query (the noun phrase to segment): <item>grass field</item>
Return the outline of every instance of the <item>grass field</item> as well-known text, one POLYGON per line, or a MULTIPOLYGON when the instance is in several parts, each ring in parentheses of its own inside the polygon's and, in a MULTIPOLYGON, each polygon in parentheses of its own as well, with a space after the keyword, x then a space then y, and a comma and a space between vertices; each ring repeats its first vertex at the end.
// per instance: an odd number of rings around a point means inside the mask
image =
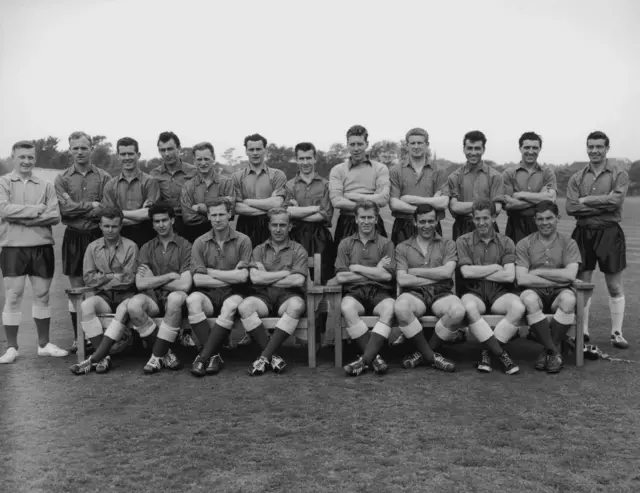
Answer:
MULTIPOLYGON (((638 433, 640 426, 639 363, 589 362, 581 370, 570 364, 559 376, 536 373, 531 367, 539 348, 528 340, 515 340, 511 352, 522 368, 521 374, 510 378, 498 372, 481 376, 472 369, 478 349, 472 344, 450 348, 445 354, 460 363, 457 374, 444 374, 422 368, 408 372, 400 368, 401 349, 388 354, 393 370, 383 378, 368 374, 352 380, 333 367, 330 349, 321 350, 318 369, 305 368, 305 351, 288 347, 283 355, 291 364, 287 374, 250 378, 245 371, 255 355, 255 348, 237 350, 225 357, 227 367, 219 376, 196 380, 186 371, 144 377, 141 370, 146 359, 144 354, 117 360, 114 371, 104 376, 75 377, 67 370, 75 358, 47 359, 36 357, 35 327, 28 315, 20 333, 21 358, 15 364, 0 366, 0 491, 57 493, 110 491, 125 492, 386 492, 639 492, 640 484, 638 433)), ((590 329, 596 343, 611 353, 640 362, 640 342, 636 329, 640 313, 637 280, 640 269, 640 200, 628 199, 624 223, 628 241, 629 266, 625 283, 627 302, 625 332, 633 348, 623 353, 608 346, 609 328, 607 300, 599 273, 590 329)), ((69 346, 72 339, 59 257, 52 297, 52 341, 69 346)), ((61 243, 62 227, 55 227, 57 246, 61 243)), ((564 219, 561 231, 570 232, 571 221, 564 219)), ((32 297, 28 291, 23 307, 26 314, 32 297)), ((179 352, 189 362, 193 354, 179 352)), ((4 334, 0 335, 0 348, 4 349, 4 334)))

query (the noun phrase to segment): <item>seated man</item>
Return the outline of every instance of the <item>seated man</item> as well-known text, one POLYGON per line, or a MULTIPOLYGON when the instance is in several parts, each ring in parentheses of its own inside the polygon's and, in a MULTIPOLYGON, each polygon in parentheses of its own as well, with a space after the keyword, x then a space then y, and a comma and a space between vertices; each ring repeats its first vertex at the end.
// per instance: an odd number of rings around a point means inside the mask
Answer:
POLYGON ((496 217, 495 203, 488 199, 481 198, 475 200, 472 206, 472 216, 476 231, 460 236, 456 241, 458 260, 462 280, 461 291, 463 295, 461 299, 466 311, 470 331, 485 348, 481 352, 481 359, 476 366, 479 372, 492 372, 491 354, 500 359, 506 374, 510 375, 518 372, 519 368, 502 348, 519 332, 516 323, 524 316, 525 308, 515 290, 515 246, 512 240, 506 236, 495 231, 494 224, 496 217), (482 316, 489 310, 494 314, 506 315, 493 330, 482 316))
POLYGON ((189 295, 186 301, 191 326, 201 349, 192 364, 191 373, 198 377, 217 374, 222 368, 224 363, 219 353, 220 347, 229 336, 238 307, 243 299, 242 293, 246 290, 245 284, 249 278, 248 270, 251 260, 252 247, 249 237, 232 229, 229 224, 233 211, 233 202, 221 198, 214 198, 208 204, 208 214, 211 230, 195 240, 191 253, 191 272, 196 291, 189 295), (212 316, 219 313, 215 323, 211 328, 206 318, 212 316))
POLYGON ((528 323, 545 349, 536 361, 535 368, 550 373, 558 373, 563 369, 563 362, 560 349, 563 340, 574 322, 575 316, 576 297, 571 285, 576 278, 581 260, 581 255, 575 240, 557 232, 559 210, 557 205, 549 200, 536 204, 535 219, 538 231, 522 239, 516 246, 516 277, 519 287, 523 289, 521 299, 526 308, 528 323), (544 313, 555 312, 550 324, 544 313))
POLYGON ((111 348, 123 335, 128 318, 127 305, 130 299, 135 293, 134 281, 137 263, 138 249, 133 241, 120 236, 124 216, 121 209, 106 207, 101 210, 99 226, 104 237, 91 242, 85 252, 83 264, 83 278, 85 287, 95 288, 95 294, 82 302, 81 306, 83 331, 96 350, 90 357, 70 367, 71 372, 77 375, 84 375, 95 369, 96 373, 107 373, 111 365, 109 353, 111 348), (114 318, 103 333, 102 325, 97 315, 114 313, 114 318))
POLYGON ((465 310, 459 298, 452 293, 453 283, 452 277, 455 271, 457 258, 455 244, 452 240, 446 240, 437 234, 438 222, 437 210, 432 205, 420 204, 414 212, 416 234, 396 247, 397 280, 401 293, 394 305, 395 317, 405 338, 414 345, 417 351, 403 360, 403 368, 410 369, 426 363, 437 369, 447 372, 455 372, 455 364, 434 351, 445 341, 453 341, 465 316, 465 310), (426 314, 428 310, 439 319, 436 325, 434 333, 429 342, 426 340, 421 323, 418 319, 426 314))
POLYGON ((335 266, 337 282, 343 285, 343 296, 341 304, 341 312, 347 326, 346 331, 363 355, 343 368, 348 375, 358 376, 371 366, 376 374, 385 374, 389 366, 378 354, 390 334, 393 317, 394 289, 393 272, 395 266, 393 242, 376 231, 379 214, 378 204, 370 201, 356 203, 355 212, 356 233, 343 239, 339 244, 335 266), (366 325, 359 317, 366 315, 378 315, 378 319, 370 334, 366 325))
POLYGON ((142 246, 138 260, 138 269, 135 280, 139 293, 129 300, 127 310, 136 331, 152 350, 152 354, 143 371, 148 374, 159 372, 164 367, 174 370, 181 369, 180 362, 169 347, 176 340, 182 321, 182 310, 192 283, 190 270, 191 256, 191 244, 174 232, 175 209, 169 202, 159 202, 149 207, 149 216, 157 236, 142 246), (152 317, 164 317, 158 329, 152 317))
POLYGON ((300 318, 305 311, 305 286, 308 274, 308 256, 304 248, 298 243, 290 240, 289 235, 292 225, 289 213, 283 208, 275 208, 268 212, 271 237, 264 243, 254 248, 250 274, 252 284, 251 295, 244 300, 238 308, 244 328, 262 348, 261 356, 248 368, 251 376, 263 375, 268 368, 277 373, 281 373, 286 366, 285 360, 274 353, 288 337, 294 333, 300 318), (277 316, 281 317, 277 324, 270 340, 260 317, 277 316))

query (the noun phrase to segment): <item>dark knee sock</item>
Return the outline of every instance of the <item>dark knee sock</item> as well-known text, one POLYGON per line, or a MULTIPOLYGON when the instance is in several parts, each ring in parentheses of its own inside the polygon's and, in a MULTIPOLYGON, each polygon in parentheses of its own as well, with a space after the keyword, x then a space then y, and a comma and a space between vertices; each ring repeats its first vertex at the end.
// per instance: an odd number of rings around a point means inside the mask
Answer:
POLYGON ((557 354, 558 350, 556 346, 553 341, 550 330, 550 326, 548 321, 545 317, 545 319, 541 321, 531 325, 531 328, 534 332, 539 340, 546 350, 554 354, 557 354))
POLYGON ((199 350, 201 351, 209 337, 210 327, 208 322, 206 319, 202 321, 191 325, 191 327, 196 338, 199 346, 199 350))
POLYGON ((378 354, 387 340, 388 339, 380 334, 375 332, 371 332, 370 336, 363 355, 363 361, 366 365, 370 365, 373 360, 378 354))
POLYGON ((153 349, 157 340, 158 328, 157 326, 152 333, 148 336, 142 338, 145 342, 147 346, 147 349, 153 349))
POLYGON ((251 337, 259 346, 264 352, 269 342, 269 337, 263 324, 262 323, 254 329, 248 332, 251 337))
POLYGON ((370 332, 368 332, 357 338, 352 340, 356 345, 361 353, 364 354, 366 350, 370 336, 370 332))
POLYGON ((7 342, 7 347, 14 347, 17 351, 18 347, 18 343, 17 339, 19 326, 17 325, 4 325, 7 342))
POLYGON ((101 335, 96 336, 89 339, 93 348, 98 348, 100 345, 102 341, 103 337, 102 333, 101 335))
POLYGON ((559 323, 554 317, 550 324, 550 328, 552 339, 556 347, 560 349, 562 343, 565 339, 567 334, 571 327, 572 326, 559 323))
POLYGON ((492 336, 483 343, 488 350, 493 354, 496 356, 501 356, 504 351, 495 336, 492 336))
POLYGON ((116 341, 107 336, 103 336, 99 346, 94 353, 90 357, 91 361, 96 363, 100 361, 109 355, 109 351, 116 341))
POLYGON ((49 342, 50 318, 33 318, 36 326, 38 338, 38 343, 40 347, 44 347, 49 342))
POLYGON ((276 327, 272 336, 267 345, 262 352, 261 355, 269 359, 281 345, 290 335, 282 329, 276 327))
POLYGON ((201 358, 206 361, 219 351, 219 348, 229 335, 230 331, 227 329, 215 323, 211 329, 205 344, 204 348, 200 354, 201 358))
POLYGON ((419 333, 412 337, 408 339, 420 353, 427 362, 434 363, 434 353, 426 339, 426 338, 423 332, 419 332, 419 333))
POLYGON ((428 344, 431 349, 435 352, 436 351, 442 346, 443 340, 439 338, 435 332, 434 330, 434 332, 430 339, 429 340, 428 344))
POLYGON ((70 316, 72 323, 73 330, 74 336, 74 340, 78 339, 77 338, 77 313, 73 312, 70 312, 70 316))

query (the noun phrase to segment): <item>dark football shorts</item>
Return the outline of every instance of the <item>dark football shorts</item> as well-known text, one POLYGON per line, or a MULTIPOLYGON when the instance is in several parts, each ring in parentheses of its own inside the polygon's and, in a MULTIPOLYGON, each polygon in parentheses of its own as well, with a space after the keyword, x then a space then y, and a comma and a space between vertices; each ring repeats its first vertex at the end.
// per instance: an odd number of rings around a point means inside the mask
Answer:
POLYGON ((542 309, 543 313, 547 314, 552 312, 552 304, 560 294, 564 291, 568 291, 575 292, 571 287, 548 287, 546 288, 527 288, 527 290, 533 291, 537 294, 540 299, 542 303, 542 309))
POLYGON ((572 238, 577 242, 582 258, 581 271, 594 271, 597 264, 601 272, 609 274, 617 273, 623 271, 626 267, 626 245, 625 236, 623 231, 619 224, 615 224, 610 226, 602 228, 595 228, 584 226, 576 226, 572 234, 572 238))
POLYGON ((508 219, 505 232, 505 235, 511 239, 516 244, 524 238, 538 231, 534 216, 527 216, 522 214, 512 213, 508 215, 508 219))
POLYGON ((365 315, 372 315, 374 309, 378 304, 387 299, 394 299, 394 294, 391 289, 385 288, 377 285, 373 285, 349 285, 343 286, 343 297, 350 296, 359 302, 365 308, 365 315))
POLYGON ((213 306, 214 310, 214 314, 219 314, 221 310, 223 304, 226 299, 236 294, 242 294, 237 290, 230 286, 223 287, 206 289, 197 289, 197 292, 200 292, 210 300, 213 306))
POLYGON ((244 234, 249 237, 254 248, 269 239, 271 235, 269 228, 269 219, 267 215, 251 216, 238 215, 236 226, 236 231, 244 234))
POLYGON ((179 228, 175 228, 175 225, 178 224, 177 219, 174 226, 176 233, 184 238, 193 244, 197 238, 211 231, 211 225, 208 221, 198 224, 194 225, 190 225, 182 223, 179 228))
POLYGON ((53 278, 55 263, 53 245, 41 245, 39 246, 3 247, 0 253, 0 269, 4 277, 9 277, 34 276, 49 279, 53 278))
MULTIPOLYGON (((157 317, 164 317, 166 313, 167 302, 170 292, 165 290, 159 289, 150 289, 152 290, 147 290, 141 293, 152 299, 159 309, 157 317)), ((183 316, 188 316, 188 312, 187 307, 185 302, 182 307, 182 312, 183 316)))
POLYGON ((278 316, 278 310, 285 302, 291 298, 296 297, 305 298, 304 293, 302 290, 294 288, 287 288, 271 287, 261 288, 253 286, 248 295, 257 298, 264 302, 267 307, 269 312, 268 316, 274 317, 278 316))
POLYGON ((106 301, 109 306, 111 310, 111 313, 115 313, 118 306, 124 301, 131 298, 137 294, 133 291, 123 291, 112 290, 108 291, 98 291, 95 295, 106 301))
POLYGON ((62 262, 64 275, 74 277, 83 277, 83 265, 84 255, 89 244, 94 241, 102 237, 101 229, 97 228, 86 231, 82 230, 77 230, 67 227, 64 233, 61 251, 62 253, 62 262))
POLYGON ((147 242, 155 237, 156 233, 152 226, 151 221, 144 221, 138 224, 123 226, 121 232, 121 236, 131 240, 137 245, 139 249, 147 242))
POLYGON ((463 281, 462 290, 462 294, 472 294, 481 300, 484 304, 488 312, 495 302, 501 297, 506 294, 512 293, 516 294, 516 289, 513 284, 502 283, 490 281, 476 280, 469 280, 467 279, 463 281))
POLYGON ((427 313, 432 313, 432 305, 438 300, 453 294, 451 285, 442 285, 434 284, 432 285, 417 287, 403 291, 403 294, 407 293, 413 296, 423 302, 427 310, 427 313))

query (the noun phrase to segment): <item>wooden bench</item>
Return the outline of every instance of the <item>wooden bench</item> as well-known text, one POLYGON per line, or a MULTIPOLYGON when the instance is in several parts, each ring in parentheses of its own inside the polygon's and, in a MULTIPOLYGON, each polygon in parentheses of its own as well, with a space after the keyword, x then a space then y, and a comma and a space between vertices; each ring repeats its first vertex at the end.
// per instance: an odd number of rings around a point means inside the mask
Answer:
MULTIPOLYGON (((594 285, 576 280, 572 286, 576 292, 576 314, 574 327, 576 331, 576 343, 575 360, 576 366, 583 366, 584 362, 582 347, 584 343, 584 333, 583 328, 584 310, 588 296, 593 292, 594 285)), ((343 339, 348 339, 345 326, 341 316, 336 322, 335 315, 331 325, 328 322, 327 326, 337 328, 334 335, 335 353, 335 366, 340 368, 343 364, 343 339)), ((438 318, 434 316, 425 316, 418 319, 424 328, 435 328, 438 318)), ((503 317, 502 315, 485 315, 484 318, 493 329, 503 317)), ((361 319, 371 330, 377 321, 377 317, 373 316, 365 316, 361 319)), ((525 328, 529 328, 525 317, 518 325, 520 329, 525 328)), ((335 305, 339 313, 341 296, 330 309, 336 310, 335 305)), ((547 314, 547 319, 553 317, 553 314, 547 314)), ((329 313, 333 314, 333 310, 329 313)))
MULTIPOLYGON (((306 294, 307 314, 314 314, 300 319, 298 327, 292 336, 307 339, 308 351, 308 363, 310 368, 316 368, 316 326, 315 322, 316 314, 328 310, 328 306, 337 307, 339 313, 341 290, 341 286, 324 286, 320 285, 321 257, 320 253, 308 258, 309 266, 313 268, 313 272, 308 275, 306 294)), ((75 305, 79 320, 81 320, 81 304, 83 300, 94 292, 93 288, 81 287, 83 288, 73 288, 65 290, 71 302, 75 305)), ((78 361, 85 360, 85 338, 84 333, 79 322, 78 333, 78 361)), ((279 318, 270 317, 261 319, 266 329, 274 329, 279 318)), ((113 314, 100 314, 99 319, 105 329, 113 318, 113 314)), ((244 331, 240 320, 236 317, 233 330, 244 331)), ((182 329, 189 327, 188 321, 183 316, 182 329)), ((206 319, 212 327, 215 322, 215 317, 206 319)), ((154 318, 155 323, 159 326, 162 318, 154 318)), ((132 325, 130 321, 127 328, 132 329, 132 325)))

